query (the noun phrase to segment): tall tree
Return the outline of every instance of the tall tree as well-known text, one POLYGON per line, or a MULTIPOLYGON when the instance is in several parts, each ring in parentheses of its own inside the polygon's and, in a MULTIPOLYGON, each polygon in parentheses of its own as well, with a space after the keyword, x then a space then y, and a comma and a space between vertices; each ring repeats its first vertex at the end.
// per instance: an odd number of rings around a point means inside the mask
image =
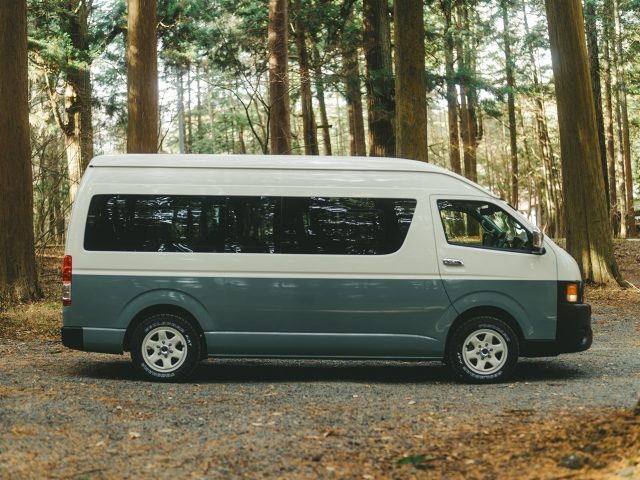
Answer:
POLYGON ((157 42, 156 17, 156 0, 128 0, 128 37, 127 60, 128 104, 127 152, 132 153, 157 153, 158 147, 159 114, 158 99, 157 42))
POLYGON ((34 253, 32 177, 29 129, 28 79, 27 74, 27 45, 26 0, 8 0, 0 2, 0 197, 0 273, 0 310, 11 302, 32 299, 39 294, 34 253))
POLYGON ((423 0, 394 0, 394 22, 396 73, 395 80, 396 102, 396 157, 428 161, 426 86, 423 7, 423 0))
POLYGON ((302 109, 303 130, 305 155, 319 155, 317 135, 317 126, 313 109, 313 100, 311 88, 311 72, 308 49, 307 48, 307 37, 302 5, 300 0, 295 0, 294 4, 295 8, 294 34, 298 55, 298 61, 301 85, 300 90, 302 109))
POLYGON ((345 88, 345 97, 347 105, 347 114, 350 144, 350 156, 366 156, 366 144, 363 111, 363 104, 361 88, 359 63, 357 49, 355 47, 348 47, 344 46, 342 51, 343 65, 343 72, 345 88))
POLYGON ((610 42, 612 29, 611 22, 605 19, 604 24, 604 50, 603 54, 604 66, 604 87, 606 122, 606 148, 608 167, 609 195, 609 211, 611 226, 614 236, 620 235, 620 214, 618 210, 618 203, 616 181, 616 165, 614 134, 614 114, 612 96, 612 76, 610 42))
POLYGON ((501 5, 503 24, 503 37, 506 72, 508 113, 510 140, 511 180, 511 203, 517 210, 519 201, 518 182, 519 182, 518 167, 517 133, 515 109, 515 88, 514 61, 511 51, 511 36, 509 22, 509 13, 510 0, 501 0, 501 5))
POLYGON ((455 173, 461 174, 460 138, 458 124, 458 94, 455 82, 455 47, 454 30, 455 26, 452 20, 452 0, 441 0, 440 5, 445 20, 444 27, 444 42, 446 85, 447 110, 448 118, 449 157, 450 167, 455 173))
POLYGON ((604 193, 607 205, 610 205, 610 198, 608 174, 606 144, 603 113, 602 109, 601 78, 598 39, 598 32, 596 18, 596 0, 585 0, 585 8, 584 12, 586 33, 587 37, 587 45, 592 86, 595 105, 596 122, 598 130, 599 146, 601 161, 601 165, 605 188, 604 193))
POLYGON ((388 0, 363 0, 364 28, 364 42, 366 65, 366 83, 368 106, 369 140, 369 156, 395 157, 395 136, 393 122, 395 111, 395 98, 393 72, 391 56, 391 47, 388 0))
POLYGON ((100 44, 90 42, 90 34, 88 28, 88 19, 91 12, 91 3, 86 0, 64 0, 56 2, 34 2, 30 5, 31 27, 29 41, 29 47, 32 53, 33 64, 44 79, 52 114, 64 137, 66 153, 70 201, 73 202, 82 175, 93 156, 92 93, 90 66, 97 51, 110 42, 121 30, 117 24, 106 31, 93 31, 93 36, 100 44))
POLYGON ((581 0, 558 1, 554 0, 545 0, 555 82, 559 125, 566 210, 567 249, 577 261, 584 280, 599 283, 611 283, 622 280, 615 260, 609 227, 608 210, 603 194, 604 186, 599 153, 598 135, 585 40, 581 0))
MULTIPOLYGON (((534 103, 535 129, 538 141, 538 147, 542 162, 543 177, 540 186, 544 193, 545 215, 542 219, 547 226, 549 234, 556 237, 564 236, 564 230, 562 210, 564 205, 558 171, 555 161, 555 156, 547 125, 543 92, 543 87, 540 81, 537 64, 532 43, 529 40, 527 49, 531 68, 534 91, 534 103)), ((531 39, 531 32, 529 27, 526 3, 522 3, 525 33, 527 38, 531 39)))
POLYGON ((477 148, 482 135, 478 125, 477 107, 478 99, 477 89, 475 84, 476 78, 477 47, 478 41, 473 23, 473 18, 477 0, 457 1, 457 21, 463 33, 457 37, 456 50, 458 57, 458 79, 461 91, 460 100, 460 116, 461 134, 463 146, 464 175, 472 181, 477 181, 477 148))
POLYGON ((633 178, 631 156, 631 149, 626 82, 626 74, 624 66, 625 55, 622 43, 622 33, 619 4, 619 0, 613 0, 613 11, 615 28, 616 48, 618 60, 617 65, 617 74, 622 126, 622 144, 624 155, 624 180, 626 197, 625 201, 626 209, 623 216, 626 227, 626 231, 627 237, 636 237, 636 233, 633 196, 633 178))
POLYGON ((288 65, 288 0, 269 0, 268 46, 269 54, 269 100, 270 104, 269 125, 271 140, 271 154, 291 154, 291 134, 288 65))

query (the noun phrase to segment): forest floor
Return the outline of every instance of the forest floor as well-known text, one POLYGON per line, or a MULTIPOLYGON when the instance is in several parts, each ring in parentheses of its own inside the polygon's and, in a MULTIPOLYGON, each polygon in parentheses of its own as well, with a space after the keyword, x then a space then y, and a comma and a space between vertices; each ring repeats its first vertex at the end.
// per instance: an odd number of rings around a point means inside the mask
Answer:
MULTIPOLYGON (((60 313, 59 288, 60 252, 50 252, 39 259, 45 299, 0 313, 0 479, 60 478, 233 478, 488 479, 496 477, 526 479, 640 479, 640 409, 636 406, 640 396, 640 290, 587 287, 586 301, 593 305, 594 345, 589 351, 547 359, 524 359, 511 382, 487 386, 463 385, 453 379, 444 365, 433 363, 252 360, 209 360, 199 367, 190 383, 165 385, 137 381, 128 358, 67 350, 59 342, 60 313)), ((626 279, 640 288, 640 241, 620 241, 615 243, 618 262, 626 279)))

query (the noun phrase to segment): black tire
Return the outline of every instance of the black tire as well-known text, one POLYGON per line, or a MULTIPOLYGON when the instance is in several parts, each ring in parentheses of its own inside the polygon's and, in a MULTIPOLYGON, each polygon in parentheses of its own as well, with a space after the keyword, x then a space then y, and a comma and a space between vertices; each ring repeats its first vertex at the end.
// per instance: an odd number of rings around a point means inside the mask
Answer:
POLYGON ((193 326, 182 317, 172 314, 158 314, 150 317, 141 322, 133 332, 131 340, 131 356, 133 365, 137 371, 144 379, 163 382, 175 382, 185 380, 192 372, 200 360, 200 341, 197 333, 193 326))
POLYGON ((489 316, 480 316, 466 320, 452 332, 446 354, 446 362, 457 376, 468 383, 494 383, 506 380, 514 370, 519 354, 519 344, 517 336, 511 327, 501 319, 489 316))

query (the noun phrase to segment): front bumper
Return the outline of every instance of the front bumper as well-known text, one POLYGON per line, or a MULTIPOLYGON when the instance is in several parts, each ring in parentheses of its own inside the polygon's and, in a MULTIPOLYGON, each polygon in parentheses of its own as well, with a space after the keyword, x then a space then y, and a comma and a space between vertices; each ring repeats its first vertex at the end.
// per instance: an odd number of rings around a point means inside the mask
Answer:
POLYGON ((554 356, 563 353, 570 353, 584 351, 590 348, 593 338, 593 333, 591 327, 591 306, 588 304, 561 304, 558 308, 558 312, 556 328, 556 339, 551 341, 538 341, 532 340, 523 342, 522 356, 531 357, 554 356))

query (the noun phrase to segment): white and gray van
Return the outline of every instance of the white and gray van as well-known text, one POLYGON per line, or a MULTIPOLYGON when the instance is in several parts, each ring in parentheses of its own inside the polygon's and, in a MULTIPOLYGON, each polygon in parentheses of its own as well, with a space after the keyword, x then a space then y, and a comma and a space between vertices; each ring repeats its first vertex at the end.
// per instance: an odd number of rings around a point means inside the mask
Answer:
POLYGON ((503 380, 513 371, 518 357, 550 356, 589 349, 592 339, 590 306, 583 303, 583 286, 576 262, 509 205, 473 182, 451 172, 426 163, 396 159, 283 156, 153 155, 118 155, 93 158, 81 182, 69 224, 63 270, 63 315, 62 340, 65 346, 86 351, 116 353, 130 352, 134 366, 147 379, 166 381, 184 379, 205 357, 245 357, 444 360, 462 380, 482 383, 503 380))

